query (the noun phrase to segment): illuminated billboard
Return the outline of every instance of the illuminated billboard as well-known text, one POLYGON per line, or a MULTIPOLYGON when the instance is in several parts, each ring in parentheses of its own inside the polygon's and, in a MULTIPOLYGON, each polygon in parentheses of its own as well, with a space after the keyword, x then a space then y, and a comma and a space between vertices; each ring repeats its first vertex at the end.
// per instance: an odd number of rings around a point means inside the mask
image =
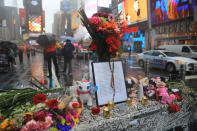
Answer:
POLYGON ((162 0, 151 0, 151 20, 152 24, 156 24, 160 23, 167 22, 179 19, 188 17, 193 15, 194 9, 195 0, 162 0))
POLYGON ((79 14, 80 13, 76 12, 72 14, 71 17, 71 28, 72 30, 78 28, 80 26, 81 22, 79 15, 79 14))
POLYGON ((21 28, 23 26, 25 26, 26 22, 26 13, 25 9, 20 8, 19 11, 20 20, 20 24, 21 28))
POLYGON ((125 0, 124 3, 124 11, 125 17, 128 21, 128 24, 130 24, 141 21, 146 20, 147 20, 147 15, 148 17, 147 10, 147 0, 125 0))
POLYGON ((41 20, 41 16, 37 16, 31 15, 29 17, 29 31, 34 32, 41 32, 42 28, 41 20))

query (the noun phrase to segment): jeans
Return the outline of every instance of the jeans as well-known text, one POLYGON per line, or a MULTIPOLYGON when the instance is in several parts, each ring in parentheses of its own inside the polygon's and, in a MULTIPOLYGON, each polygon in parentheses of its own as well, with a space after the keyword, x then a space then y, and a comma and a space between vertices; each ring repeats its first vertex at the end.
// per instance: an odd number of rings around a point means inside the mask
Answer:
POLYGON ((48 52, 44 55, 46 55, 46 59, 48 63, 48 69, 50 78, 52 75, 52 71, 51 67, 52 69, 51 60, 53 60, 53 63, 55 67, 56 76, 58 77, 58 70, 59 72, 58 67, 56 55, 56 52, 48 52))
POLYGON ((69 74, 72 73, 72 58, 69 58, 69 59, 65 57, 64 58, 64 71, 69 74))

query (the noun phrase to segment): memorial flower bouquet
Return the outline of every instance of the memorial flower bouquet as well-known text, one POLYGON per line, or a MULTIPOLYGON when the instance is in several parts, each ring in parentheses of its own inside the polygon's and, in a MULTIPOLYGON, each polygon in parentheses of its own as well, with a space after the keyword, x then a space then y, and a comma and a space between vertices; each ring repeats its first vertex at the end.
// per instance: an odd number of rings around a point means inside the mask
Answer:
POLYGON ((32 97, 32 100, 28 102, 24 105, 18 106, 18 108, 15 108, 12 112, 8 118, 4 117, 3 118, 3 114, 1 114, 0 131, 6 130, 15 131, 13 130, 28 131, 39 131, 48 130, 57 131, 59 130, 64 131, 68 131, 73 128, 72 127, 78 123, 79 123, 80 114, 74 109, 70 110, 65 109, 67 108, 61 109, 58 108, 60 103, 59 99, 54 98, 52 99, 48 99, 46 95, 43 93, 38 93, 32 97))
POLYGON ((96 51, 97 54, 99 58, 99 61, 109 61, 111 57, 113 57, 116 53, 116 52, 120 50, 121 43, 120 42, 120 32, 118 28, 118 24, 114 21, 114 15, 110 14, 102 13, 95 13, 91 18, 87 18, 86 14, 85 14, 84 10, 80 10, 79 13, 81 16, 81 20, 84 26, 85 26, 89 33, 92 38, 92 42, 89 47, 91 51, 96 51))

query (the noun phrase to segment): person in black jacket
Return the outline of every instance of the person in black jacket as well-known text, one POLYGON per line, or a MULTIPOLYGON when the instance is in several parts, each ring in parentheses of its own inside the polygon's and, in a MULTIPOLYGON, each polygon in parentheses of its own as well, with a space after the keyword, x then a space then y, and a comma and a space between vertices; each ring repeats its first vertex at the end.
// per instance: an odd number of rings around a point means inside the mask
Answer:
POLYGON ((69 39, 68 41, 67 39, 65 46, 64 45, 62 52, 63 50, 62 54, 64 55, 64 72, 67 74, 71 75, 72 73, 72 57, 74 49, 74 47, 69 39))

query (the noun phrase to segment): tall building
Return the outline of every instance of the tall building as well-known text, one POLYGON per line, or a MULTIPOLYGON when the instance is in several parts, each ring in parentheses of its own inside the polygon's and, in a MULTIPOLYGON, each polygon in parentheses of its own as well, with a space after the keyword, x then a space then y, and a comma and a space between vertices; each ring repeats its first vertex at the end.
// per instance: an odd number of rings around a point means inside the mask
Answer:
POLYGON ((61 34, 60 29, 61 31, 60 20, 61 22, 61 17, 62 13, 59 11, 55 13, 54 16, 54 21, 52 27, 53 25, 52 29, 52 33, 58 36, 62 35, 61 34))
POLYGON ((19 21, 18 8, 14 7, 10 7, 4 6, 5 7, 0 7, 0 39, 3 40, 14 40, 19 39, 20 35, 20 28, 19 21))
POLYGON ((1 0, 0 3, 0 7, 4 6, 4 0, 1 0))
POLYGON ((85 6, 83 4, 83 0, 62 0, 60 6, 61 11, 65 11, 69 14, 73 14, 75 12, 80 9, 81 6, 85 6))
POLYGON ((36 44, 36 40, 38 37, 40 35, 45 32, 44 28, 45 24, 44 23, 45 19, 44 21, 45 14, 42 9, 42 0, 23 0, 24 8, 25 6, 26 18, 27 23, 26 21, 25 31, 26 30, 27 30, 23 35, 29 34, 29 43, 33 44, 32 45, 36 44))
POLYGON ((67 35, 72 36, 73 34, 71 28, 71 15, 75 12, 81 8, 79 7, 84 7, 83 0, 62 0, 60 4, 60 8, 61 12, 60 21, 56 21, 55 19, 57 18, 54 18, 58 16, 54 15, 53 31, 55 34, 62 35, 67 35), (62 27, 59 29, 57 29, 57 25, 58 26, 62 27))

